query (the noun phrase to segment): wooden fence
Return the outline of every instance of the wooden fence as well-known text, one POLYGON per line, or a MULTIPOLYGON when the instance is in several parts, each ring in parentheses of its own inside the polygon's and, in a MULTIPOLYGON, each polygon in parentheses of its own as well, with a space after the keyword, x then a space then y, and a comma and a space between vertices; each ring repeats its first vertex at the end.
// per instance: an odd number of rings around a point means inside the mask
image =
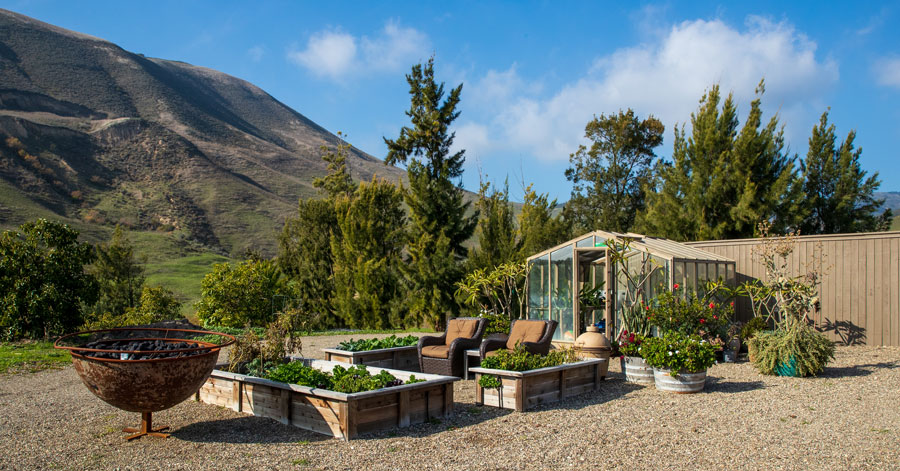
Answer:
MULTIPOLYGON (((900 231, 875 233, 823 235, 798 237, 796 247, 789 261, 790 270, 796 276, 821 252, 824 256, 825 275, 821 280, 819 288, 820 310, 813 315, 817 325, 834 340, 846 344, 900 346, 900 231)), ((759 256, 752 249, 761 243, 761 239, 732 240, 693 242, 688 244, 735 260, 738 284, 753 278, 764 279, 765 271, 759 256)), ((747 320, 752 314, 748 300, 739 300, 736 304, 738 318, 747 320)))

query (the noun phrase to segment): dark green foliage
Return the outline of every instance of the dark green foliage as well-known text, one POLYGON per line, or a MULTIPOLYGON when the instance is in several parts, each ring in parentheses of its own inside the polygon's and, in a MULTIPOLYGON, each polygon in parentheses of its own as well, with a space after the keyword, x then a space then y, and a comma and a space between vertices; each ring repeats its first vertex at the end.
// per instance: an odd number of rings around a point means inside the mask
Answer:
POLYGON ((693 291, 687 294, 677 291, 662 291, 646 312, 652 325, 656 326, 662 332, 677 332, 686 336, 696 335, 711 341, 717 339, 726 340, 729 321, 733 314, 733 307, 716 301, 706 297, 699 297, 693 291))
POLYGON ((419 337, 413 335, 409 335, 404 337, 397 337, 395 334, 388 337, 380 339, 365 339, 355 340, 351 339, 340 343, 335 348, 341 350, 352 352, 364 351, 417 345, 419 337))
POLYGON ((64 224, 39 219, 20 226, 19 231, 4 231, 0 238, 0 321, 0 335, 3 339, 34 338, 45 338, 71 331, 83 323, 82 305, 91 305, 97 300, 97 284, 93 275, 85 273, 84 266, 94 260, 91 244, 77 242, 78 232, 64 224))
POLYGON ((479 386, 486 389, 498 389, 502 387, 502 381, 496 376, 487 374, 483 375, 479 378, 479 386))
POLYGON ((340 236, 333 235, 331 242, 335 291, 334 304, 336 311, 350 328, 382 329, 403 324, 403 288, 400 269, 402 264, 401 253, 404 241, 404 228, 406 219, 402 207, 402 191, 394 184, 374 179, 370 182, 362 182, 352 196, 339 196, 334 204, 340 236))
POLYGON ((287 286, 276 264, 267 260, 254 261, 247 260, 234 266, 230 263, 216 264, 212 272, 205 276, 202 285, 202 298, 197 304, 197 317, 205 324, 221 325, 230 327, 253 326, 262 326, 274 319, 273 304, 276 297, 290 295, 287 286))
POLYGON ((639 217, 639 230, 651 235, 682 241, 752 237, 755 233, 757 221, 772 220, 778 229, 795 223, 800 192, 792 159, 785 154, 783 133, 776 115, 763 127, 760 97, 765 90, 761 82, 743 128, 738 128, 737 112, 731 93, 720 106, 719 86, 715 84, 701 100, 699 110, 691 115, 692 134, 687 138, 684 127, 676 129, 672 162, 659 167, 658 191, 648 193, 647 208, 639 217))
POLYGON ((136 307, 142 294, 143 286, 145 278, 143 265, 146 261, 146 257, 135 256, 133 245, 124 233, 123 228, 118 224, 109 242, 96 246, 96 252, 97 258, 91 269, 98 282, 99 288, 99 298, 97 302, 91 309, 95 316, 105 315, 117 317, 122 315, 128 310, 136 307))
POLYGON ((682 334, 676 331, 669 331, 662 337, 652 337, 644 339, 641 348, 641 354, 645 361, 654 368, 669 369, 672 376, 677 376, 680 372, 693 373, 704 371, 714 364, 716 348, 706 341, 695 335, 691 336, 682 334))
POLYGON ((866 179, 866 172, 862 170, 859 160, 863 149, 854 147, 855 131, 850 131, 844 141, 836 148, 835 126, 828 123, 828 111, 822 114, 819 124, 813 127, 807 156, 801 165, 804 181, 803 188, 806 198, 803 208, 807 213, 800 226, 801 234, 825 234, 863 232, 887 229, 885 222, 889 225, 890 214, 880 218, 877 212, 885 200, 876 200, 873 194, 880 185, 877 171, 866 179))
POLYGON ((642 121, 629 109, 615 115, 595 117, 585 126, 585 137, 591 141, 590 147, 581 146, 570 158, 570 166, 565 173, 567 179, 574 184, 567 207, 567 211, 579 232, 598 230, 628 232, 634 223, 635 215, 644 209, 645 189, 651 181, 655 156, 654 149, 663 143, 664 125, 652 115, 642 121))
POLYGON ((292 283, 294 297, 298 307, 309 312, 320 320, 322 326, 327 328, 341 325, 342 321, 334 312, 333 303, 334 299, 333 258, 331 248, 331 238, 340 234, 334 207, 334 202, 330 200, 300 200, 297 217, 287 219, 279 239, 280 252, 277 259, 279 267, 292 283))
POLYGON ((516 261, 519 257, 519 245, 512 207, 509 201, 508 183, 504 185, 503 190, 493 187, 487 183, 482 183, 479 192, 479 198, 476 203, 480 216, 476 230, 478 241, 478 248, 470 250, 468 264, 470 269, 490 269, 504 263, 516 261))
POLYGON ((778 368, 790 364, 796 368, 797 377, 814 376, 822 372, 827 362, 834 359, 834 345, 824 334, 817 332, 806 323, 798 323, 771 331, 763 331, 756 334, 749 342, 749 348, 754 366, 763 374, 775 375, 778 368))
POLYGON ((408 267, 404 272, 409 287, 408 302, 412 322, 426 321, 438 329, 442 328, 448 315, 458 313, 459 307, 452 295, 454 283, 462 277, 461 260, 466 253, 463 243, 473 234, 478 218, 478 214, 466 215, 469 203, 464 202, 462 189, 454 183, 463 173, 464 151, 450 153, 455 133, 450 131, 450 124, 460 115, 457 110, 462 84, 451 90, 444 100, 444 86, 435 82, 432 57, 426 65, 416 64, 406 78, 410 88, 411 107, 406 113, 413 127, 403 127, 397 140, 384 139, 389 149, 385 162, 391 165, 406 163, 409 186, 405 199, 410 211, 411 222, 408 267))
POLYGON ((282 364, 269 371, 265 378, 271 380, 280 382, 330 390, 333 390, 333 381, 331 376, 327 373, 305 365, 301 360, 282 364))
POLYGON ((556 200, 548 201, 547 194, 538 195, 531 184, 525 188, 524 203, 518 219, 518 227, 520 248, 519 259, 523 260, 530 256, 570 239, 572 234, 571 222, 563 216, 563 212, 558 211, 556 200))
POLYGON ((741 339, 745 342, 754 337, 759 332, 769 330, 769 325, 763 317, 753 317, 741 328, 740 335, 741 339))
POLYGON ((496 333, 503 334, 509 334, 511 326, 511 321, 508 315, 501 313, 496 314, 490 313, 483 313, 478 316, 487 319, 487 324, 484 333, 485 336, 496 333))
POLYGON ((531 353, 524 349, 520 344, 514 350, 502 349, 495 355, 484 359, 479 367, 485 368, 514 371, 525 371, 542 368, 556 366, 577 361, 574 350, 570 348, 562 349, 552 350, 546 355, 539 355, 531 353))

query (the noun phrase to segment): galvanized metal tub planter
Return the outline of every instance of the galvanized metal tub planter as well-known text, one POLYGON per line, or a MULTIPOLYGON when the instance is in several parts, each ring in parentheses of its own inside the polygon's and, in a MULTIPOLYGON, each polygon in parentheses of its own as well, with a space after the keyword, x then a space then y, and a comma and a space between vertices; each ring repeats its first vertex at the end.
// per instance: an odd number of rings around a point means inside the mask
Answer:
POLYGON ((705 383, 707 372, 706 370, 694 373, 679 372, 677 376, 672 377, 670 370, 653 368, 655 383, 657 389, 663 391, 686 394, 699 392, 703 390, 705 383))
POLYGON ((321 350, 325 353, 326 360, 339 362, 343 363, 364 365, 392 369, 417 372, 421 370, 419 367, 417 345, 354 352, 332 348, 325 348, 321 350))
MULTIPOLYGON (((361 434, 403 427, 449 415, 453 408, 453 383, 460 378, 428 374, 416 374, 417 378, 427 381, 376 390, 349 394, 293 384, 288 384, 215 369, 196 395, 198 401, 230 408, 236 411, 274 419, 282 423, 342 439, 351 439, 361 434)), ((293 358, 321 371, 330 371, 337 365, 347 365, 339 362, 293 358)), ((387 369, 392 374, 405 382, 413 372, 387 369)), ((376 375, 383 368, 371 367, 370 371, 376 375)))
POLYGON ((476 367, 469 369, 470 373, 475 373, 476 393, 476 404, 492 406, 515 410, 520 412, 539 405, 559 401, 566 398, 597 390, 605 375, 605 370, 608 366, 608 359, 588 359, 551 367, 519 372, 476 367), (483 388, 478 384, 482 375, 492 375, 498 378, 502 384, 502 388, 492 389, 483 388))
POLYGON ((622 371, 625 373, 626 381, 632 383, 647 386, 651 386, 655 384, 654 373, 653 369, 640 357, 625 356, 620 359, 622 371))

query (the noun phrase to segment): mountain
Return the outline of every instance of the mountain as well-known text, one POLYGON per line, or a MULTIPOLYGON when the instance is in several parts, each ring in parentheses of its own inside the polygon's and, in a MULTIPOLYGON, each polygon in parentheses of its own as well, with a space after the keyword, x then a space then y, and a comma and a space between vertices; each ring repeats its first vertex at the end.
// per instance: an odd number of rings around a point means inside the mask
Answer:
MULTIPOLYGON (((326 172, 319 146, 335 147, 339 138, 250 83, 214 70, 129 52, 108 41, 56 27, 10 11, 0 10, 0 226, 7 228, 41 215, 74 222, 99 234, 118 223, 138 231, 151 231, 199 244, 222 254, 238 254, 250 248, 272 256, 284 219, 295 212, 298 199, 317 195, 310 181, 326 172)), ((353 148, 347 164, 356 179, 369 179, 375 174, 395 181, 405 173, 353 148)))
POLYGON ((894 191, 888 192, 873 192, 875 199, 883 199, 885 200, 882 206, 883 209, 891 209, 893 214, 896 215, 900 214, 900 192, 894 191))

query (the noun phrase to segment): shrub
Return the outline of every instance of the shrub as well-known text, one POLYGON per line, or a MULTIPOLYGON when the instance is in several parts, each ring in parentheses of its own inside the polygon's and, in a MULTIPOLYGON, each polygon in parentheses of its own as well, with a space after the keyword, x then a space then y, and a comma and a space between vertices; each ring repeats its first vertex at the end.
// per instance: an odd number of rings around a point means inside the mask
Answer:
POLYGON ((617 342, 619 351, 623 356, 638 357, 643 357, 642 352, 642 345, 645 339, 642 335, 624 330, 621 334, 617 342))
POLYGON ((745 342, 749 341, 751 338, 755 337, 758 332, 768 330, 769 328, 768 324, 763 317, 754 317, 741 328, 740 335, 741 339, 745 342))
POLYGON ((175 297, 173 292, 163 287, 153 287, 145 286, 140 297, 140 302, 137 307, 126 309, 125 314, 115 315, 109 312, 105 312, 95 316, 82 327, 87 330, 113 328, 126 326, 150 324, 163 321, 179 319, 183 317, 180 312, 181 304, 175 297))
POLYGON ((680 372, 693 373, 704 371, 715 363, 715 347, 705 340, 696 335, 685 335, 675 331, 669 331, 662 337, 646 338, 642 345, 643 357, 647 364, 655 368, 670 370, 671 376, 677 376, 680 372))
POLYGON ((20 225, 19 231, 4 231, 0 237, 0 338, 11 340, 23 337, 32 338, 46 338, 73 330, 84 322, 82 306, 94 304, 98 290, 95 277, 85 272, 84 266, 94 260, 91 244, 78 242, 78 232, 67 225, 42 219, 20 225))
POLYGON ((344 393, 355 393, 426 381, 422 379, 417 379, 412 374, 406 383, 384 370, 372 376, 365 365, 357 365, 346 368, 339 365, 335 366, 330 374, 305 365, 301 362, 292 362, 277 366, 265 375, 266 379, 292 384, 321 388, 344 393))
POLYGON ((749 342, 749 347, 754 366, 764 375, 785 374, 786 370, 795 369, 797 376, 814 376, 823 371, 827 362, 834 359, 834 345, 827 337, 805 324, 796 324, 790 327, 778 329, 774 331, 763 331, 756 334, 749 342))
POLYGON ((285 280, 274 262, 266 260, 247 260, 235 266, 228 263, 216 264, 212 272, 206 275, 202 282, 201 300, 197 304, 197 316, 205 324, 212 324, 229 327, 263 326, 273 319, 273 299, 278 296, 285 296, 289 295, 285 280))
POLYGON ((730 318, 733 312, 733 306, 704 297, 698 297, 696 293, 692 292, 682 297, 679 293, 677 285, 673 291, 665 291, 658 296, 655 303, 648 309, 650 320, 662 333, 677 332, 685 336, 697 335, 707 340, 712 341, 718 339, 725 340, 730 318))
POLYGON ((550 351, 547 355, 539 355, 533 354, 524 349, 521 345, 517 345, 517 347, 513 350, 504 349, 498 350, 496 355, 484 359, 481 364, 481 367, 495 369, 515 371, 524 371, 555 366, 578 361, 573 349, 569 348, 554 350, 550 351))

